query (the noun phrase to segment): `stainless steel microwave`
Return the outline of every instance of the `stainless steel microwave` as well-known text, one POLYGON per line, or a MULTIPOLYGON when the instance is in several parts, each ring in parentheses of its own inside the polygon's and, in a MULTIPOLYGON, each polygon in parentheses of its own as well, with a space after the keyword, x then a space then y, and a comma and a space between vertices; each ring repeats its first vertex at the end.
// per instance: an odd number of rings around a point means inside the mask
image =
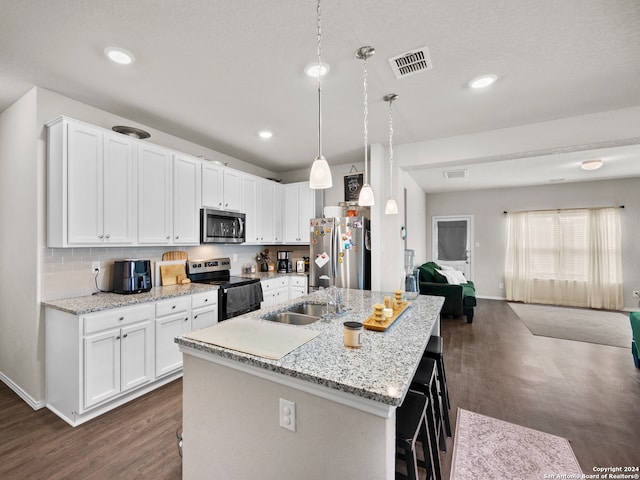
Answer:
POLYGON ((201 244, 216 243, 222 243, 231 244, 244 243, 246 239, 245 226, 245 213, 240 213, 223 211, 206 208, 201 209, 200 225, 201 233, 201 244))

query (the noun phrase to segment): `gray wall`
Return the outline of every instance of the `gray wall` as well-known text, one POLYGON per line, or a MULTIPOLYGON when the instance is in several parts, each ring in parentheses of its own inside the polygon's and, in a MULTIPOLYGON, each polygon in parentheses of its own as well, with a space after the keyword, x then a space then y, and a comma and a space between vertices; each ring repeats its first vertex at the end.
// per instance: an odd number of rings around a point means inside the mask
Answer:
MULTIPOLYGON (((632 290, 640 290, 640 178, 625 179, 516 188, 484 190, 456 193, 427 194, 426 221, 430 229, 433 216, 450 215, 474 215, 474 240, 479 247, 473 245, 474 265, 474 279, 479 297, 504 298, 505 290, 498 287, 500 283, 504 284, 504 270, 506 247, 506 218, 502 211, 513 211, 547 209, 613 206, 625 205, 621 212, 623 277, 624 289, 624 304, 626 309, 638 309, 638 300, 632 297, 632 290)), ((432 247, 430 233, 427 237, 427 253, 431 257, 432 247)))

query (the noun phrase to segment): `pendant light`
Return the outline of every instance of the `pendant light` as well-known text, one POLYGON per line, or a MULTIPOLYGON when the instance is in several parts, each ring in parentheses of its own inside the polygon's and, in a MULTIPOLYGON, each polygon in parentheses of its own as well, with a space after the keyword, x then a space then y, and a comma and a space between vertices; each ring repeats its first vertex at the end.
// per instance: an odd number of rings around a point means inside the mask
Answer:
POLYGON ((317 26, 317 46, 318 68, 317 82, 318 84, 318 154, 313 163, 311 168, 309 180, 311 189, 326 189, 332 187, 332 178, 330 169, 326 159, 322 154, 322 120, 321 97, 321 78, 322 74, 321 49, 321 25, 320 0, 318 0, 316 12, 317 26))
POLYGON ((367 86, 367 59, 375 53, 375 49, 370 46, 363 46, 356 51, 356 57, 363 60, 363 82, 364 104, 364 142, 365 164, 365 171, 364 184, 360 192, 358 203, 361 206, 373 206, 375 203, 373 191, 369 184, 368 171, 368 109, 367 86))
POLYGON ((385 214, 390 215, 398 214, 398 208, 396 200, 393 197, 393 129, 392 106, 393 101, 397 100, 398 95, 393 93, 384 96, 383 100, 389 103, 389 160, 390 176, 389 174, 390 182, 390 196, 385 205, 385 214))

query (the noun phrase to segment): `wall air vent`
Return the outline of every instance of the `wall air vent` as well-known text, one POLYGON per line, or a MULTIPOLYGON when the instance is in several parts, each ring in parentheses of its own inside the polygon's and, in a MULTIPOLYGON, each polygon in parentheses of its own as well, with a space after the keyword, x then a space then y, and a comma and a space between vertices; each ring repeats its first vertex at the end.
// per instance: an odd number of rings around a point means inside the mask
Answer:
POLYGON ((445 178, 449 179, 453 179, 466 178, 467 176, 467 171, 466 169, 462 169, 460 170, 454 170, 444 171, 443 174, 445 178))
POLYGON ((426 46, 415 50, 403 53, 388 60, 396 77, 397 78, 401 78, 428 70, 432 69, 432 65, 429 54, 428 48, 426 46))

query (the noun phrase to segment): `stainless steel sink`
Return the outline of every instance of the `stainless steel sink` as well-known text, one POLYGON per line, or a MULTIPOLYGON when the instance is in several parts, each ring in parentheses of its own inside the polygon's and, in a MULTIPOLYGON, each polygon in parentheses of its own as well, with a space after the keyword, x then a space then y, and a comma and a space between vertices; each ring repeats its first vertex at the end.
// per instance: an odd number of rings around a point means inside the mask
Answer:
POLYGON ((326 304, 308 303, 300 303, 289 308, 288 311, 301 314, 314 316, 318 317, 322 317, 326 312, 326 304))
POLYGON ((298 313, 290 311, 283 312, 279 312, 266 315, 262 317, 263 319, 275 322, 297 325, 307 325, 315 322, 320 319, 320 316, 316 316, 298 313))

